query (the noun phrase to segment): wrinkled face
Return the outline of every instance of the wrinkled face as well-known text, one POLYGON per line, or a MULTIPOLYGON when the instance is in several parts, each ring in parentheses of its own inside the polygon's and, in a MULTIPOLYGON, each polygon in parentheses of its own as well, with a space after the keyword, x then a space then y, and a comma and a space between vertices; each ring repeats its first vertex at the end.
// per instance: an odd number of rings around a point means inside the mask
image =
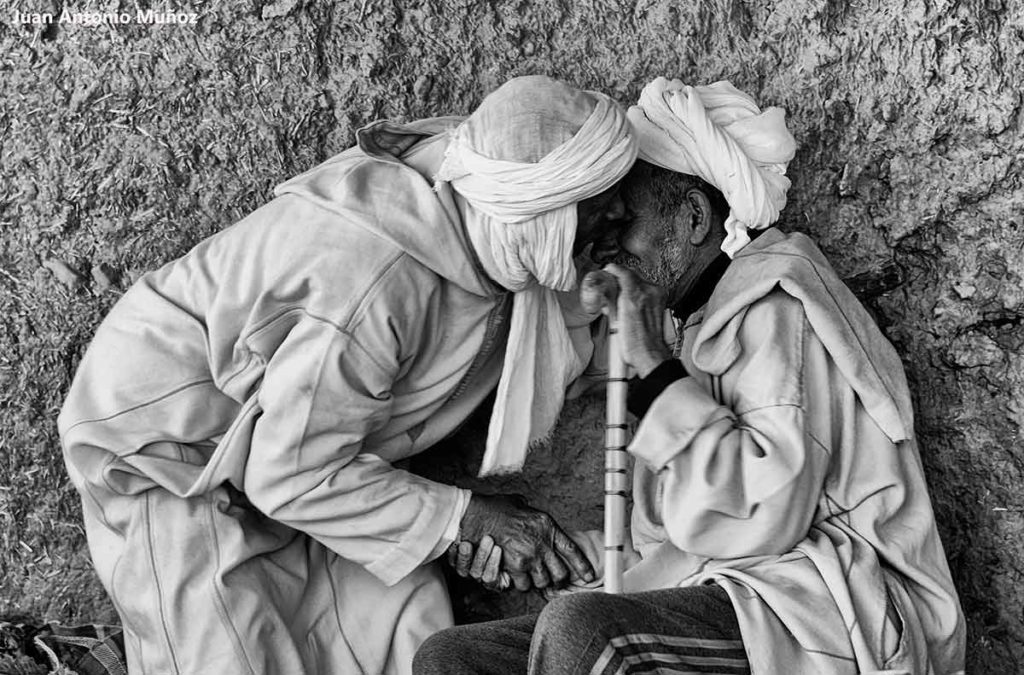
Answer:
POLYGON ((667 292, 670 305, 679 298, 683 290, 679 286, 689 267, 696 263, 698 248, 691 243, 692 225, 695 213, 686 196, 686 185, 677 180, 668 180, 664 177, 640 171, 630 173, 623 182, 623 196, 628 209, 634 214, 634 219, 622 239, 623 252, 617 261, 631 268, 649 282, 663 287, 667 292))
POLYGON ((623 200, 620 188, 620 182, 605 191, 577 204, 577 228, 573 251, 574 256, 580 255, 591 243, 590 258, 600 265, 608 262, 621 251, 620 239, 632 219, 632 215, 628 210, 623 200))

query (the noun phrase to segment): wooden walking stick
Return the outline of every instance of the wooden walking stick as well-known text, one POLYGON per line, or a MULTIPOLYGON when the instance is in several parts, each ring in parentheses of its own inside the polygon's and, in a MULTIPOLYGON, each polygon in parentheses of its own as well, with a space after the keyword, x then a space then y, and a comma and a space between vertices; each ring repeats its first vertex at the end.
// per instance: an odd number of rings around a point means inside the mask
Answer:
POLYGON ((604 590, 608 593, 621 593, 623 577, 623 555, 626 531, 627 477, 628 458, 626 451, 627 440, 626 407, 627 390, 626 367, 622 352, 622 338, 615 308, 617 293, 613 296, 612 305, 604 308, 609 320, 608 365, 609 371, 606 394, 604 537, 604 590))

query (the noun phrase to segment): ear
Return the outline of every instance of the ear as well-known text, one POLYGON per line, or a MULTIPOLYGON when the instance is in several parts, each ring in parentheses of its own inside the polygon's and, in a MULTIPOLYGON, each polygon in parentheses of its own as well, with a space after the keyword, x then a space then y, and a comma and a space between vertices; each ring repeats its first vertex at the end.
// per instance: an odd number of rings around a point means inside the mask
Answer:
POLYGON ((706 194, 698 188, 692 188, 686 192, 686 198, 692 212, 691 232, 689 238, 690 245, 699 246, 706 241, 714 226, 711 203, 706 194))

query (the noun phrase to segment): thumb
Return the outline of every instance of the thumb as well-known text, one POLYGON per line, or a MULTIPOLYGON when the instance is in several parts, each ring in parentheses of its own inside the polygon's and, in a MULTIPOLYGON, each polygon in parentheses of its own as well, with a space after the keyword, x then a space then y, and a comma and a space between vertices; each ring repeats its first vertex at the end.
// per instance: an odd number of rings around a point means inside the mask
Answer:
POLYGON ((587 556, 574 539, 556 527, 553 539, 556 551, 568 563, 574 578, 581 579, 588 582, 594 579, 594 568, 587 556))
POLYGON ((607 271, 597 270, 587 273, 581 282, 580 291, 580 303, 585 312, 596 313, 606 308, 614 309, 618 294, 619 284, 615 276, 607 271))
POLYGON ((635 273, 631 270, 625 267, 615 264, 608 264, 602 271, 613 276, 617 285, 627 297, 642 283, 635 273))
POLYGON ((603 575, 603 557, 604 549, 603 532, 600 530, 589 530, 585 531, 567 530, 565 533, 574 541, 585 556, 598 576, 603 575))

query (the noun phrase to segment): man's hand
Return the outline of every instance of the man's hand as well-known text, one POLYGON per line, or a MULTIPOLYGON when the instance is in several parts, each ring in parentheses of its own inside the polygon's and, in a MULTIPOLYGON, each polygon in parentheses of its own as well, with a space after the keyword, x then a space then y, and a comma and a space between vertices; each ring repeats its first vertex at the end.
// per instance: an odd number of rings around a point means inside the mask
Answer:
MULTIPOLYGON (((529 507, 521 497, 499 495, 493 496, 473 494, 460 525, 460 538, 467 542, 483 542, 484 535, 489 535, 500 550, 499 557, 514 586, 522 592, 534 587, 542 589, 552 585, 561 586, 571 580, 582 579, 588 582, 594 578, 594 572, 587 558, 572 539, 544 512, 529 507)), ((464 553, 466 561, 472 556, 472 546, 464 553)))
MULTIPOLYGON (((452 544, 448 552, 448 561, 460 576, 473 578, 492 590, 504 591, 511 586, 511 580, 507 572, 499 571, 501 560, 501 548, 495 545, 490 537, 484 536, 477 548, 467 540, 452 544)), ((568 536, 578 545, 596 572, 596 578, 589 582, 579 579, 575 579, 563 588, 549 587, 543 590, 544 597, 549 600, 570 593, 600 589, 603 583, 604 547, 604 536, 602 530, 568 531, 568 536)), ((626 546, 623 552, 624 569, 628 570, 641 561, 639 554, 630 546, 626 546)), ((631 537, 627 536, 626 540, 631 542, 631 537)))
POLYGON ((610 263, 601 271, 588 272, 581 283, 580 302, 584 310, 591 312, 604 308, 612 321, 617 323, 622 339, 623 360, 644 378, 661 363, 673 356, 664 339, 665 298, 661 288, 641 281, 631 270, 610 263))
POLYGON ((502 550, 489 535, 484 535, 476 548, 471 542, 463 540, 452 544, 448 550, 448 562, 460 577, 470 577, 478 581, 487 589, 501 591, 508 589, 512 584, 510 574, 500 569, 502 550))

